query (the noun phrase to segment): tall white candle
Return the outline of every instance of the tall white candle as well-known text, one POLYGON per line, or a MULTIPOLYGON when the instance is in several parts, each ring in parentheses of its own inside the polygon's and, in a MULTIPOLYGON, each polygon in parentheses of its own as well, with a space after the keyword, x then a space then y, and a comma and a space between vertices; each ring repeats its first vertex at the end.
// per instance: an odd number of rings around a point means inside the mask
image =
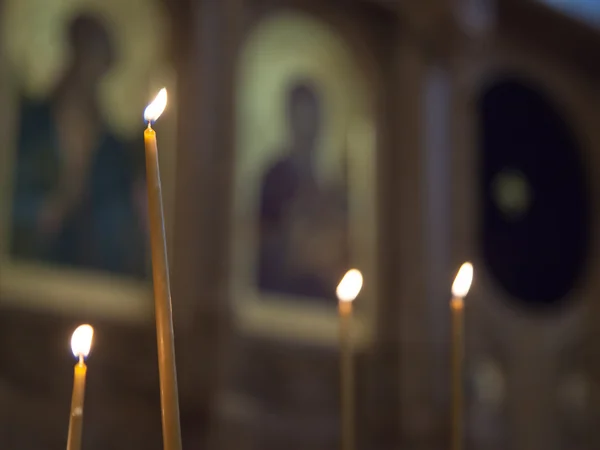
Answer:
POLYGON ((81 325, 74 331, 71 341, 71 346, 73 354, 78 360, 74 368, 74 377, 71 407, 67 443, 67 450, 80 450, 82 437, 83 423, 83 412, 85 392, 87 368, 85 360, 90 351, 94 332, 90 325, 81 325))
POLYGON ((469 292, 473 276, 473 266, 467 262, 462 265, 456 277, 452 287, 451 313, 452 317, 452 446, 452 450, 464 450, 464 444, 464 332, 464 299, 469 292))
POLYGON ((340 392, 341 450, 355 450, 355 434, 354 425, 355 415, 354 355, 352 343, 352 327, 353 303, 362 288, 363 280, 361 272, 355 269, 351 269, 344 276, 338 286, 336 291, 338 299, 340 327, 340 392))
POLYGON ((163 446, 164 450, 182 450, 181 440, 178 395, 171 298, 167 252, 165 220, 163 211, 162 194, 156 134, 152 127, 152 123, 156 121, 165 109, 167 102, 167 91, 163 88, 152 103, 147 107, 144 113, 148 126, 144 133, 149 220, 152 261, 157 339, 162 416, 163 446))

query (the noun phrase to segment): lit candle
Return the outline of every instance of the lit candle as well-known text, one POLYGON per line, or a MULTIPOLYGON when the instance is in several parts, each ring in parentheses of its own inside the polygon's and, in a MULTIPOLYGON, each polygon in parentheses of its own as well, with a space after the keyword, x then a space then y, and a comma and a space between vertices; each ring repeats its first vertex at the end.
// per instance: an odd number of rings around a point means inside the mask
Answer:
POLYGON ((452 298, 451 302, 452 322, 452 450, 462 450, 464 447, 464 426, 463 421, 464 395, 463 391, 464 373, 464 299, 468 293, 473 279, 473 266, 467 262, 461 266, 452 286, 452 298))
POLYGON ((338 301, 340 324, 340 380, 341 410, 340 414, 341 428, 341 450, 354 450, 355 446, 354 439, 354 368, 351 327, 353 306, 353 302, 358 295, 362 287, 363 279, 361 272, 355 269, 351 269, 344 275, 337 288, 336 292, 338 301))
POLYGON ((178 396, 171 300, 165 226, 163 209, 156 134, 152 127, 152 123, 156 121, 165 109, 167 102, 167 91, 163 88, 144 112, 144 118, 148 122, 148 126, 144 133, 146 165, 149 221, 153 276, 159 369, 162 416, 163 446, 164 450, 181 450, 181 438, 179 416, 178 396))
POLYGON ((74 379, 67 444, 67 450, 80 450, 81 446, 83 422, 83 412, 85 391, 87 367, 84 360, 88 355, 91 347, 94 331, 90 325, 81 325, 74 331, 71 341, 71 346, 73 354, 78 360, 74 368, 74 379))

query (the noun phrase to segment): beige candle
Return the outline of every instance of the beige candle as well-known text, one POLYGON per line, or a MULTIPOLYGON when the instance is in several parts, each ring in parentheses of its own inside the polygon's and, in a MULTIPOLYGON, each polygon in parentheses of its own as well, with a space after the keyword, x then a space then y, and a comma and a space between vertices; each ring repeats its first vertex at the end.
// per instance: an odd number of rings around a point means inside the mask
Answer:
POLYGON ((85 363, 85 359, 88 355, 90 350, 93 337, 93 328, 89 325, 80 325, 74 332, 72 336, 71 343, 72 352, 78 361, 74 368, 74 377, 71 407, 67 443, 67 450, 80 450, 81 446, 83 423, 83 413, 86 379, 87 367, 85 363))
POLYGON ((156 134, 152 127, 152 123, 156 121, 165 109, 167 101, 167 94, 166 89, 162 89, 154 100, 146 109, 144 113, 148 126, 144 133, 148 202, 148 208, 152 261, 155 307, 158 355, 162 417, 163 445, 164 450, 178 450, 182 449, 179 415, 178 395, 171 299, 167 253, 165 225, 163 209, 156 134))
POLYGON ((338 298, 339 314, 340 325, 339 330, 340 360, 340 394, 341 450, 355 450, 355 437, 354 422, 355 418, 354 381, 354 367, 352 339, 352 326, 353 302, 358 295, 362 287, 363 279, 361 272, 355 269, 351 269, 344 276, 338 285, 336 293, 338 298))
POLYGON ((464 394, 463 390, 464 384, 464 299, 468 293, 470 288, 473 276, 473 266, 467 262, 462 265, 458 273, 452 286, 452 299, 450 303, 452 319, 452 421, 452 450, 464 450, 464 394))

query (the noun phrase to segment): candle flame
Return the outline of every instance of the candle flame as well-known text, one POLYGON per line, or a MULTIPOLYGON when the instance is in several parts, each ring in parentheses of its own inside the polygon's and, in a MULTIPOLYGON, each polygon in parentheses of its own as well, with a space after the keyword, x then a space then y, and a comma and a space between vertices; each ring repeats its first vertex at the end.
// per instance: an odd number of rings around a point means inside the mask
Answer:
POLYGON ((159 92, 155 98, 146 108, 144 112, 144 118, 147 122, 151 123, 157 120, 163 112, 167 104, 167 92, 166 88, 162 88, 159 92))
POLYGON ((94 331, 92 326, 86 324, 84 325, 80 325, 74 332, 71 339, 71 346, 73 354, 76 358, 86 358, 90 352, 94 331))
POLYGON ((461 267, 458 272, 452 286, 452 293, 454 297, 458 297, 463 298, 467 295, 470 289, 473 277, 473 272, 474 272, 472 264, 469 262, 465 262, 461 267))
POLYGON ((340 302, 352 302, 357 297, 360 292, 362 288, 363 283, 363 279, 362 275, 360 271, 356 269, 350 269, 344 276, 338 285, 336 291, 337 296, 340 302))

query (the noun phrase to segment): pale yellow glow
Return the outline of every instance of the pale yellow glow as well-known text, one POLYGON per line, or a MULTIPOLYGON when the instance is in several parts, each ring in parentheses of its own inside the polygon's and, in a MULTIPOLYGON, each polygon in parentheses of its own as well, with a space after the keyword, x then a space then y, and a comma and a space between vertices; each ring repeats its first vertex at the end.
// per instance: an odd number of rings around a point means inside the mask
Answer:
POLYGON ((166 88, 162 88, 159 92, 155 98, 146 108, 144 112, 144 116, 145 120, 149 122, 153 122, 158 119, 165 109, 167 104, 167 92, 166 88))
POLYGON ((363 279, 362 275, 360 271, 356 269, 350 269, 344 276, 340 282, 337 287, 336 293, 339 301, 346 302, 352 302, 359 294, 363 284, 363 279))
POLYGON ((471 263, 465 262, 461 267, 458 272, 452 286, 452 292, 453 296, 463 298, 467 295, 470 289, 473 277, 473 267, 471 263))
POLYGON ((87 357, 89 353, 91 348, 94 331, 92 326, 87 324, 83 325, 80 325, 74 332, 72 336, 71 343, 72 352, 76 358, 87 357))

